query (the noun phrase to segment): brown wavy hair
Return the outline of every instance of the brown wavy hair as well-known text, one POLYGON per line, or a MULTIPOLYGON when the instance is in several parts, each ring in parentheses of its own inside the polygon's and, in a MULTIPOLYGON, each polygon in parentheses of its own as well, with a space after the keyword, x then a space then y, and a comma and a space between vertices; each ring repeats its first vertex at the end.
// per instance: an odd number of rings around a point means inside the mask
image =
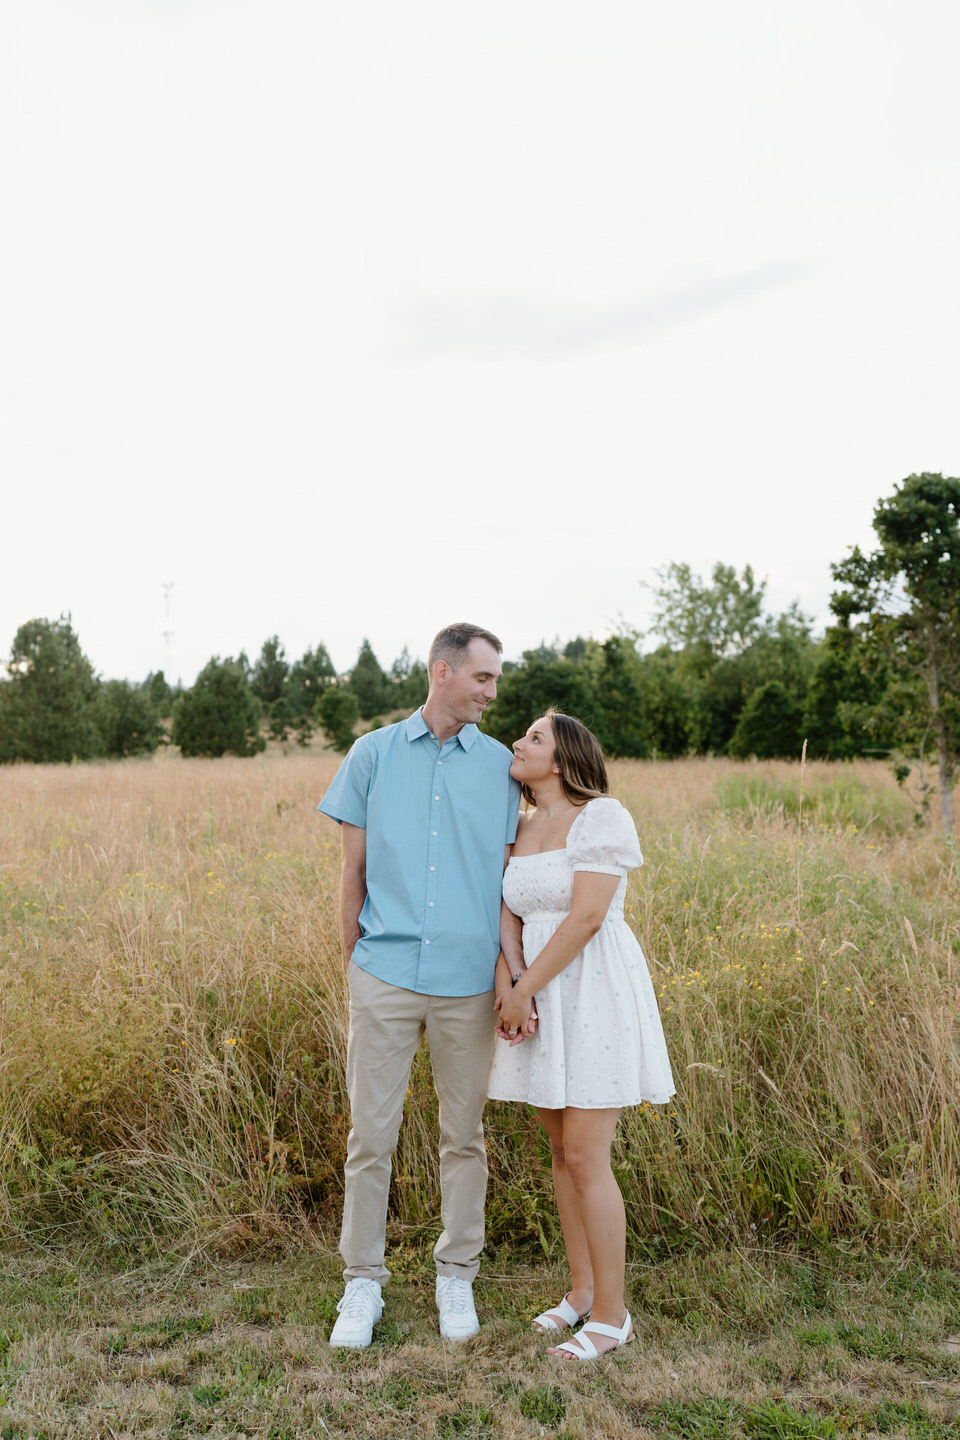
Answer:
MULTIPOLYGON (((565 797, 579 808, 590 800, 609 793, 609 785, 602 748, 593 733, 579 719, 550 708, 542 717, 550 721, 555 739, 554 757, 559 766, 559 780, 565 797)), ((522 796, 529 806, 536 806, 534 793, 527 785, 522 785, 522 796)))

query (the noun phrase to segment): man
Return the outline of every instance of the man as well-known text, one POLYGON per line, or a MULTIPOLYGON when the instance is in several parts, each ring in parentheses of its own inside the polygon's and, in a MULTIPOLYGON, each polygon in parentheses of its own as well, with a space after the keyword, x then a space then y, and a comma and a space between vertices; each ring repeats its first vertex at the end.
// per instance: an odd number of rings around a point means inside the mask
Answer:
POLYGON ((511 753, 475 726, 497 691, 502 643, 488 631, 466 623, 441 629, 429 649, 429 699, 408 720, 365 734, 354 744, 318 808, 342 825, 341 930, 350 994, 347 1082, 351 1108, 341 1243, 346 1285, 330 1340, 332 1347, 365 1348, 382 1313, 386 1217, 391 1168, 412 1061, 423 1033, 427 1035, 440 1112, 441 1235, 434 1249, 440 1334, 462 1341, 479 1329, 472 1293, 484 1237, 483 1216, 487 1171, 482 1115, 494 1041, 494 971, 500 949, 501 880, 517 824, 519 785, 509 777, 511 753))

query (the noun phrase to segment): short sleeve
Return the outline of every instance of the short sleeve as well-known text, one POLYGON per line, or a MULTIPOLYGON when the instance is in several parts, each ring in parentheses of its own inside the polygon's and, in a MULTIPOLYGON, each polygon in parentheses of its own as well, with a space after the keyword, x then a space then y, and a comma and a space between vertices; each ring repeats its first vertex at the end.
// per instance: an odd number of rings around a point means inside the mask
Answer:
POLYGON ((509 846, 515 843, 518 829, 519 808, 521 796, 521 787, 517 781, 510 777, 509 783, 510 787, 507 811, 507 828, 505 836, 505 845, 509 846))
POLYGON ((643 864, 636 828, 631 815, 619 802, 611 797, 600 797, 589 802, 571 826, 567 842, 567 855, 574 871, 585 871, 623 876, 630 869, 643 864))
POLYGON ((347 823, 362 828, 367 827, 367 802, 370 784, 376 760, 376 752, 363 735, 355 742, 341 764, 334 779, 317 808, 323 813, 340 823, 347 823))

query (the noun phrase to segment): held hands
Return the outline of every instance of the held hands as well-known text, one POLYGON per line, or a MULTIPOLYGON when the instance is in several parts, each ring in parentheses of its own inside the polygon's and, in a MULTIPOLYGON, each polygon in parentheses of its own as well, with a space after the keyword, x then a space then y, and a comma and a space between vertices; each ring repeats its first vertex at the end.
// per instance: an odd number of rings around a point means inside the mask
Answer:
POLYGON ((497 1036, 509 1043, 511 1047, 521 1043, 526 1038, 534 1034, 538 1021, 538 1017, 534 996, 527 994, 522 977, 515 985, 498 992, 494 1008, 498 1015, 497 1036))

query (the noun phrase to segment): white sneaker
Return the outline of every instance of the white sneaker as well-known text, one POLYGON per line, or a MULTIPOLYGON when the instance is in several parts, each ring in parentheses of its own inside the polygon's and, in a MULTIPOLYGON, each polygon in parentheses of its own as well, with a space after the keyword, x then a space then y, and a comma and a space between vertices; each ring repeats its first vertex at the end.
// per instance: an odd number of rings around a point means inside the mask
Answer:
POLYGON ((328 1341, 331 1348, 365 1348, 371 1343, 373 1328, 380 1320, 383 1308, 382 1289, 378 1282, 368 1278, 355 1278, 348 1282, 343 1296, 337 1305, 338 1317, 328 1341))
POLYGON ((458 1341, 466 1339, 479 1332, 479 1323, 474 1303, 471 1282, 459 1278, 440 1275, 436 1282, 436 1301, 439 1314, 440 1332, 443 1338, 458 1341))

